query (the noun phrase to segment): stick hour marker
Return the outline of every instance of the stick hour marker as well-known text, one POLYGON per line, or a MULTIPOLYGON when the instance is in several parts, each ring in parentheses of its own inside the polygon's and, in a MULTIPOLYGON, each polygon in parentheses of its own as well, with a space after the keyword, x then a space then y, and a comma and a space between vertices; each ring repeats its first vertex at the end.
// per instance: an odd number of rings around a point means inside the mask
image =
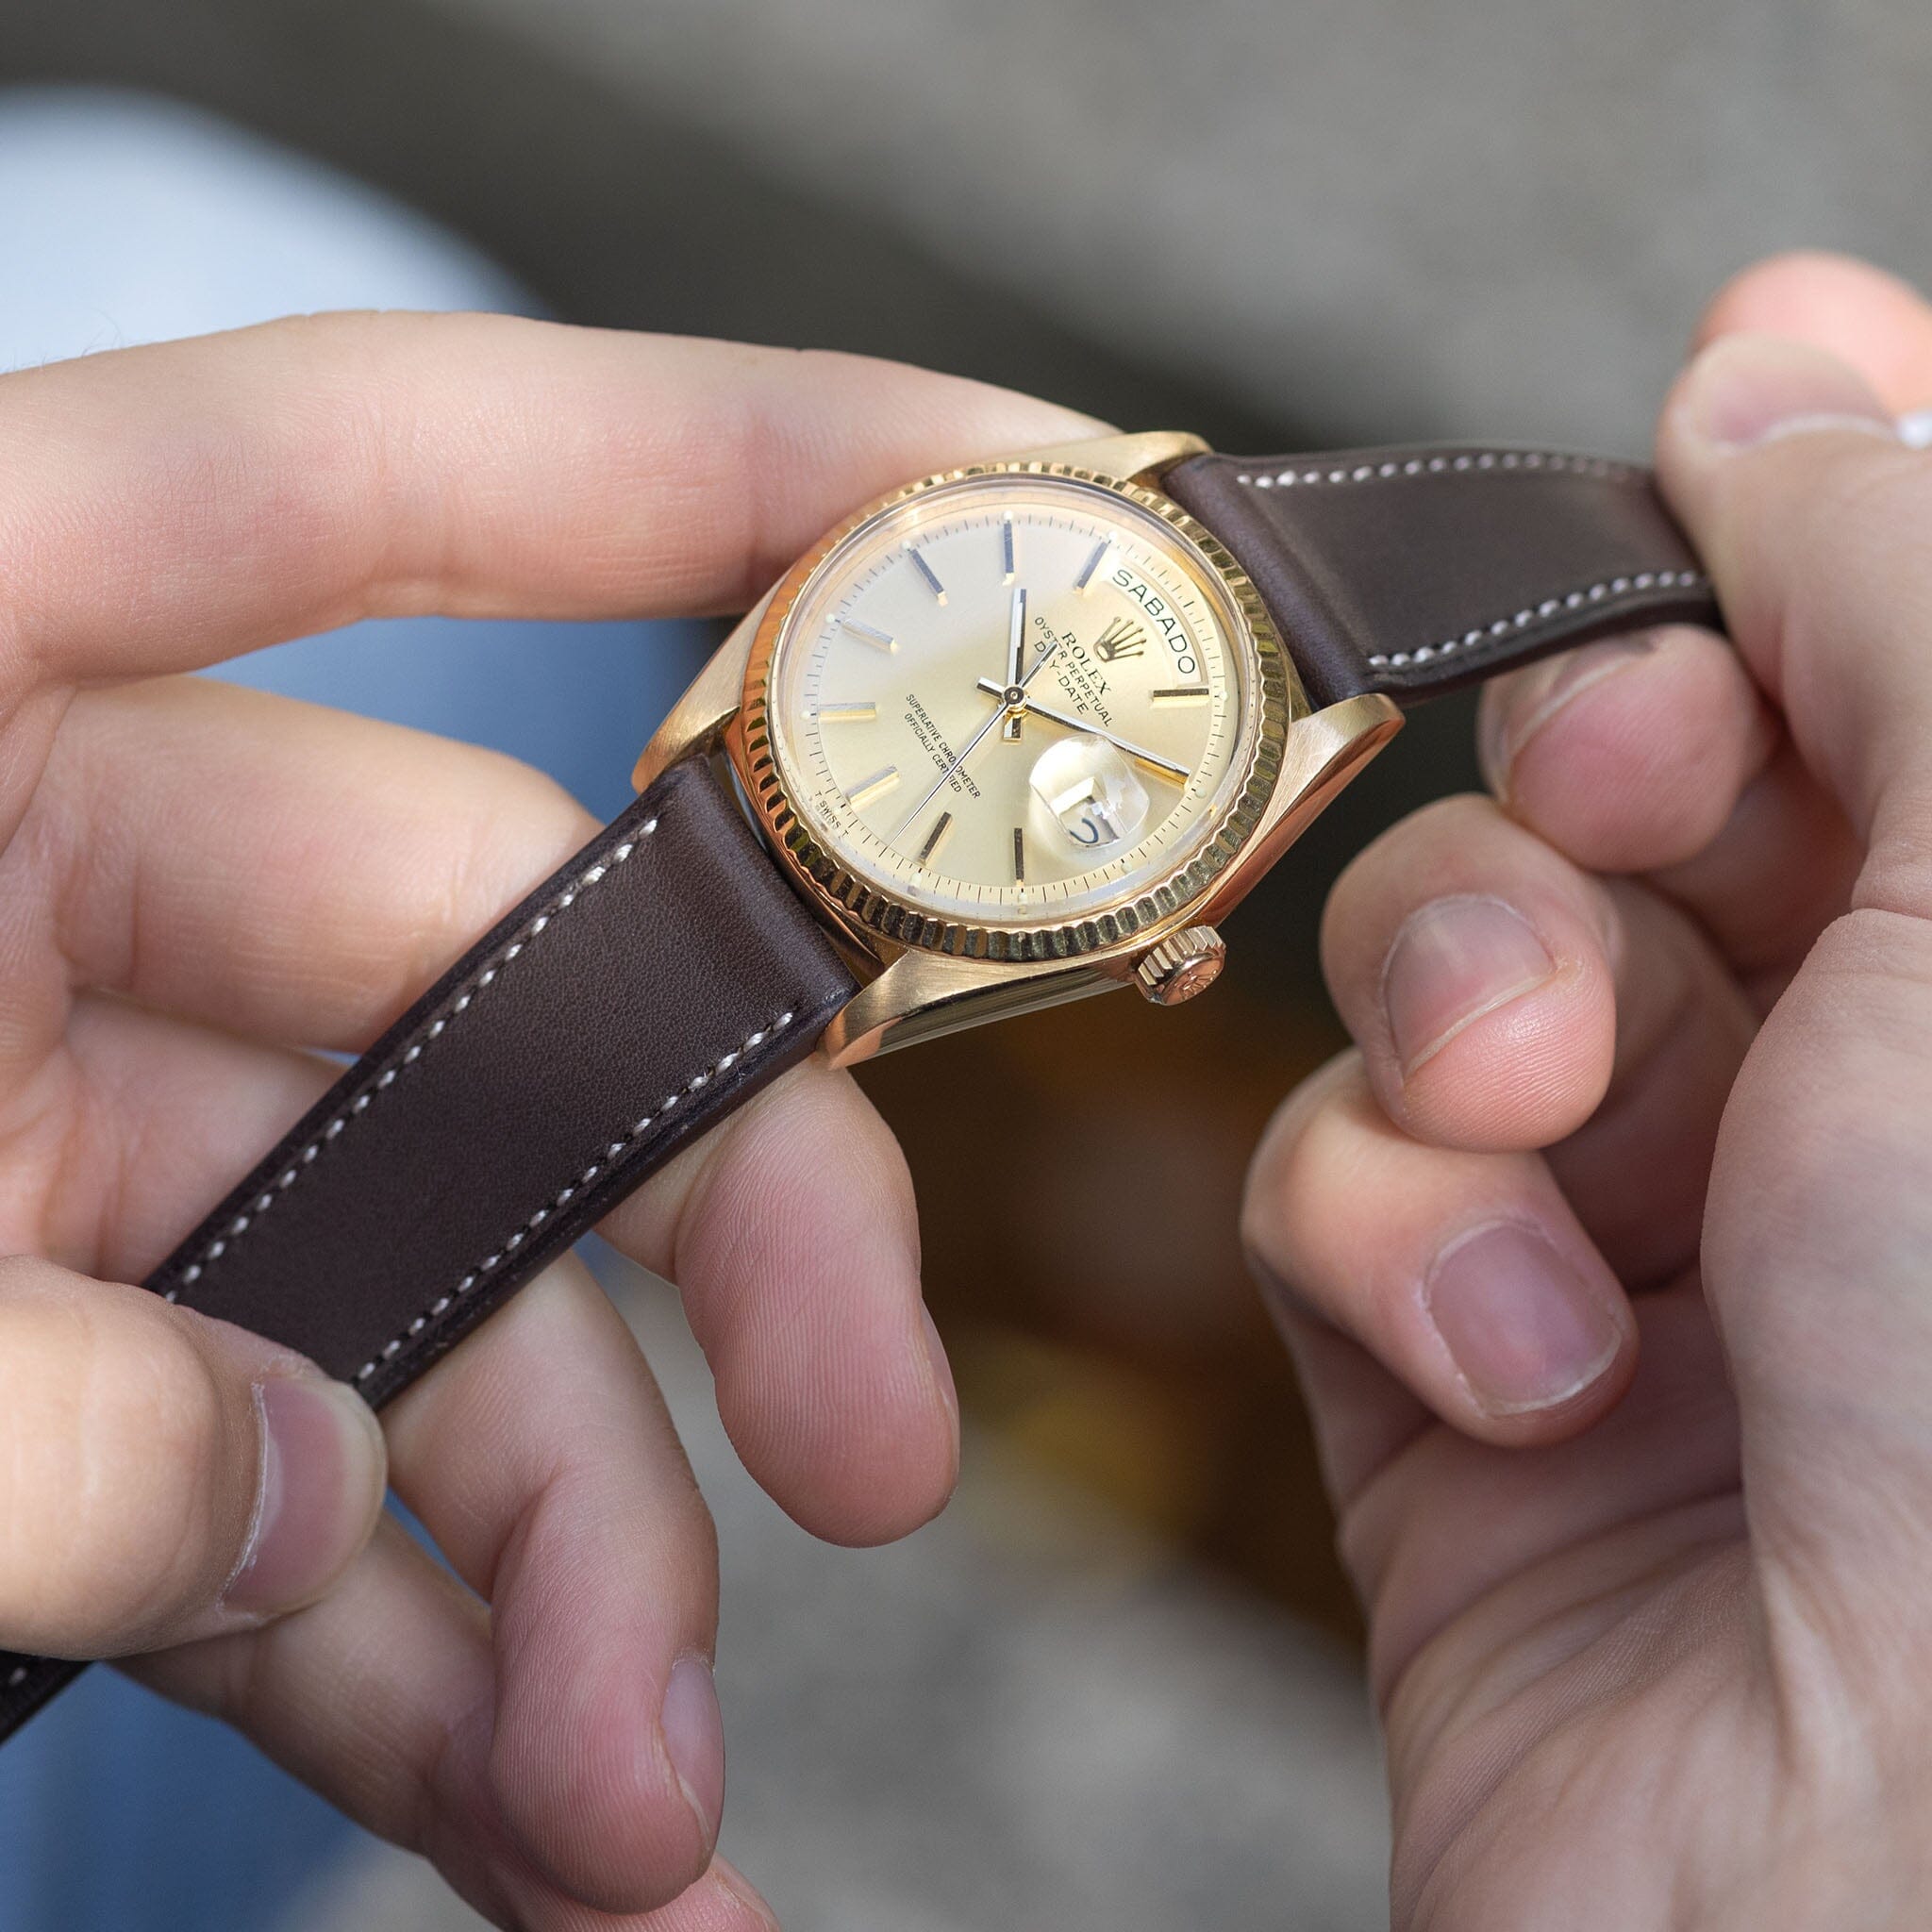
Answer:
POLYGON ((947 811, 941 813, 929 833, 918 855, 918 863, 924 865, 929 861, 943 841, 953 824, 952 814, 947 811))
POLYGON ((855 809, 862 809, 893 789, 898 783, 901 775, 896 766, 887 766, 847 793, 848 801, 855 809))
POLYGON ((908 546, 907 554, 941 605, 947 603, 947 592, 919 550, 908 546))
POLYGON ((1112 548, 1111 539, 1103 538, 1090 557, 1074 588, 1082 595, 1088 594, 1093 578, 1112 548))
POLYGON ((1024 828, 1015 825, 1012 832, 1013 876, 1015 884, 1024 884, 1025 879, 1025 851, 1024 828))
POLYGON ((839 620, 842 629, 877 648, 894 653, 899 647, 891 635, 876 627, 851 617, 844 617, 839 620))
POLYGON ((1157 704, 1179 704, 1208 701, 1211 694, 1209 686, 1157 689, 1150 693, 1151 701, 1157 704))
POLYGON ((1014 528, 1012 516, 1008 514, 1002 519, 1002 533, 1004 583, 1009 585, 1014 582, 1016 575, 1014 528))
POLYGON ((819 707, 816 715, 821 723, 844 723, 872 722, 876 719, 877 708, 874 703, 824 703, 819 707))

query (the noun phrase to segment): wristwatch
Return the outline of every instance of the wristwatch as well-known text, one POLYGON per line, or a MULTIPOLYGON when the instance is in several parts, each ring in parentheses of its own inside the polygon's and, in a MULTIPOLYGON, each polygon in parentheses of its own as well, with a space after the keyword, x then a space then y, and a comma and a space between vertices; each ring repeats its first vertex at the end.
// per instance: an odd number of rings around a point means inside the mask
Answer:
MULTIPOLYGON (((1717 622, 1710 588, 1641 469, 1589 457, 1519 448, 1421 447, 1257 459, 1215 455, 1189 435, 1158 432, 1039 450, 927 476, 859 509, 803 556, 733 632, 642 753, 635 804, 464 954, 149 1277, 155 1291, 299 1349, 378 1405, 394 1395, 679 1149, 812 1051, 840 1064, 994 1018, 1126 986, 1164 1006, 1193 997, 1222 967, 1218 924, 1401 724, 1404 707, 1596 635, 1670 621, 1717 622)), ((74 1662, 0 1656, 0 1736, 85 1667, 74 1662)))

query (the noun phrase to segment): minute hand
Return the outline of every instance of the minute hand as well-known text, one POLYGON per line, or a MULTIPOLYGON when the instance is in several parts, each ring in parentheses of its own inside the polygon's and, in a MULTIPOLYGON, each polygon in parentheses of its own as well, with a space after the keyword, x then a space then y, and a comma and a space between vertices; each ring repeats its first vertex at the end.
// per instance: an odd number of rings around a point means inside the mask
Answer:
MULTIPOLYGON (((1025 709, 1050 722, 1073 730, 1100 737, 1124 754, 1164 774, 1185 783, 1192 774, 1189 767, 1176 763, 1074 714, 1066 713, 1029 695, 1022 701, 1025 709)), ((996 695, 1003 695, 1002 688, 988 679, 980 679, 977 688, 996 695)))

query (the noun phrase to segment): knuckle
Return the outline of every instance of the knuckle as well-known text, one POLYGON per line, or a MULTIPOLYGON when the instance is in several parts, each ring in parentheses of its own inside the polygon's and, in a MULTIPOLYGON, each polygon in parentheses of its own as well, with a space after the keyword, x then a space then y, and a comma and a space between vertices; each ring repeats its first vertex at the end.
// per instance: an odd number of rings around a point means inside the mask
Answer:
POLYGON ((1824 930, 1761 1031, 1739 1079, 1718 1158, 1749 1183, 1740 1192, 1752 1212, 1726 1217, 1726 1243, 1747 1267, 1774 1278, 1800 1264, 1817 1265, 1823 1241, 1834 1273, 1845 1285, 1860 1280, 1887 1293, 1932 1242, 1932 1193, 1913 1186, 1932 1095, 1932 926, 1909 915, 1867 907, 1842 915, 1824 930))
MULTIPOLYGON (((1874 612, 1899 608, 1902 586, 1932 589, 1923 534, 1932 515, 1932 455, 1874 439, 1847 439, 1857 446, 1831 451, 1796 473, 1785 472, 1776 541, 1785 567, 1769 574, 1774 595, 1783 600, 1787 625, 1817 634, 1826 644, 1842 632, 1848 612, 1874 612)), ((1924 592, 1904 600, 1915 622, 1924 606, 1924 592)))
POLYGON ((0 1278, 0 1463, 7 1473, 0 1537, 0 1611, 12 1641, 78 1651, 143 1648, 205 1588, 211 1596, 222 1577, 208 1573, 218 1552, 219 1452, 224 1427, 223 1396, 207 1363, 160 1303, 144 1307, 145 1291, 80 1282, 53 1269, 9 1267, 0 1278))

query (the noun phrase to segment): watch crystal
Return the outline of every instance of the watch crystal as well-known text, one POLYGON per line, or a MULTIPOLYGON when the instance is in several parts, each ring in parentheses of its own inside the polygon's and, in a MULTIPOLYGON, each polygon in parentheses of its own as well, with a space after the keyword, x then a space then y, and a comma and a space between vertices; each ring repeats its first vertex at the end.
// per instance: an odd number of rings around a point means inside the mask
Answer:
POLYGON ((1259 708, 1255 642, 1220 575, 1176 525, 1116 488, 1049 475, 990 472, 914 492, 859 524, 819 563, 787 615, 769 671, 767 713, 782 790, 810 839, 845 874, 923 914, 985 928, 1050 926, 1119 906, 1175 874, 1210 844, 1250 776, 1259 708))

